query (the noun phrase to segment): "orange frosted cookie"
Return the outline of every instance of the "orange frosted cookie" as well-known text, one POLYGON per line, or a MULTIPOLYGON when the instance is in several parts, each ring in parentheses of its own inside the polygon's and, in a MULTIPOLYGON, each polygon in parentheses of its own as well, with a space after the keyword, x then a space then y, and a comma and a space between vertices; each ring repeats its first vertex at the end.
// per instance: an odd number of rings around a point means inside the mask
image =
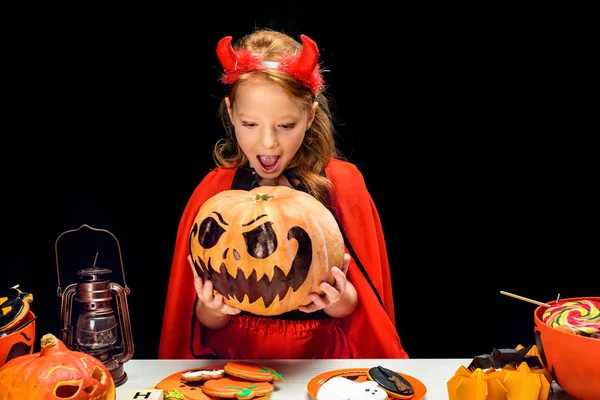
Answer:
POLYGON ((282 375, 270 367, 250 362, 242 361, 237 361, 233 362, 228 362, 224 367, 224 371, 231 376, 254 381, 277 382, 283 381, 282 375))
POLYGON ((274 390, 274 384, 270 382, 264 381, 260 382, 247 380, 234 377, 226 377, 224 378, 207 380, 202 387, 202 391, 208 395, 221 398, 254 399, 266 396, 274 390))

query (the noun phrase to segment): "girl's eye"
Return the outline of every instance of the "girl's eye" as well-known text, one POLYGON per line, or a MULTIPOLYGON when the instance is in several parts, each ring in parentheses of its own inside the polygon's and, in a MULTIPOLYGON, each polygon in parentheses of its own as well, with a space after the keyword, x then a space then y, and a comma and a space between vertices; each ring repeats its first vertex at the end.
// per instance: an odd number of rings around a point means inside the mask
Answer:
MULTIPOLYGON (((284 130, 290 130, 292 129, 297 125, 292 123, 293 124, 280 124, 279 127, 284 130)), ((242 122, 242 126, 246 128, 253 128, 257 126, 259 126, 255 123, 247 122, 242 122)))

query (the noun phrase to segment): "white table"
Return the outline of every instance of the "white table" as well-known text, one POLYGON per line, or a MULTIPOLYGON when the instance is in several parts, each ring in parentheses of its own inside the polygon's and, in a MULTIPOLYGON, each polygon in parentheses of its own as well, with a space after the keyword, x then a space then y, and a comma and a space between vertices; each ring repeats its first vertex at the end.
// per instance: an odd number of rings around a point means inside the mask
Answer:
MULTIPOLYGON (((330 360, 246 360, 272 367, 283 376, 283 382, 275 382, 275 391, 269 396, 270 400, 313 400, 307 390, 308 382, 315 376, 328 371, 350 368, 370 368, 379 365, 411 376, 422 382, 427 387, 427 393, 424 400, 448 400, 447 383, 461 365, 468 366, 472 360, 468 359, 386 359, 382 360, 374 359, 370 360, 366 359, 337 359, 330 360)), ((224 365, 226 360, 149 360, 131 359, 123 365, 128 377, 127 381, 117 388, 117 400, 121 399, 130 389, 149 389, 165 378, 181 370, 211 365, 224 365)), ((553 387, 554 393, 550 393, 549 400, 566 399, 573 399, 567 395, 554 383, 553 387)))

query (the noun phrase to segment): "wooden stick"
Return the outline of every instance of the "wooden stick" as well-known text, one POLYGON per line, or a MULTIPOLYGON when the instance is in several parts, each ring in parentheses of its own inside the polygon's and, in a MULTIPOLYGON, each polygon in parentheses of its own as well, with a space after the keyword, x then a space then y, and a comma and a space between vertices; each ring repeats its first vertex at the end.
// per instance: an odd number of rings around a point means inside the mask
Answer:
POLYGON ((550 305, 545 303, 544 303, 531 299, 504 291, 500 291, 501 294, 515 298, 521 300, 534 304, 545 307, 550 307, 550 305))

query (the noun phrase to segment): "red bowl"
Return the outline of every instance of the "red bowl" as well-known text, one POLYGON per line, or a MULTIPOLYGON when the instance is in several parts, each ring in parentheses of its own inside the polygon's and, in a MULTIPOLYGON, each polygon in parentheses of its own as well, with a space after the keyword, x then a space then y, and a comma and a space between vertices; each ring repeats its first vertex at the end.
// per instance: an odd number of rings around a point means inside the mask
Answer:
MULTIPOLYGON (((536 344, 546 369, 561 388, 571 396, 578 400, 600 400, 600 339, 593 338, 567 333, 551 327, 542 321, 542 317, 546 307, 538 306, 534 313, 534 328, 536 344)), ((574 298, 561 299, 561 301, 593 300, 600 301, 600 297, 580 297, 574 298)))

